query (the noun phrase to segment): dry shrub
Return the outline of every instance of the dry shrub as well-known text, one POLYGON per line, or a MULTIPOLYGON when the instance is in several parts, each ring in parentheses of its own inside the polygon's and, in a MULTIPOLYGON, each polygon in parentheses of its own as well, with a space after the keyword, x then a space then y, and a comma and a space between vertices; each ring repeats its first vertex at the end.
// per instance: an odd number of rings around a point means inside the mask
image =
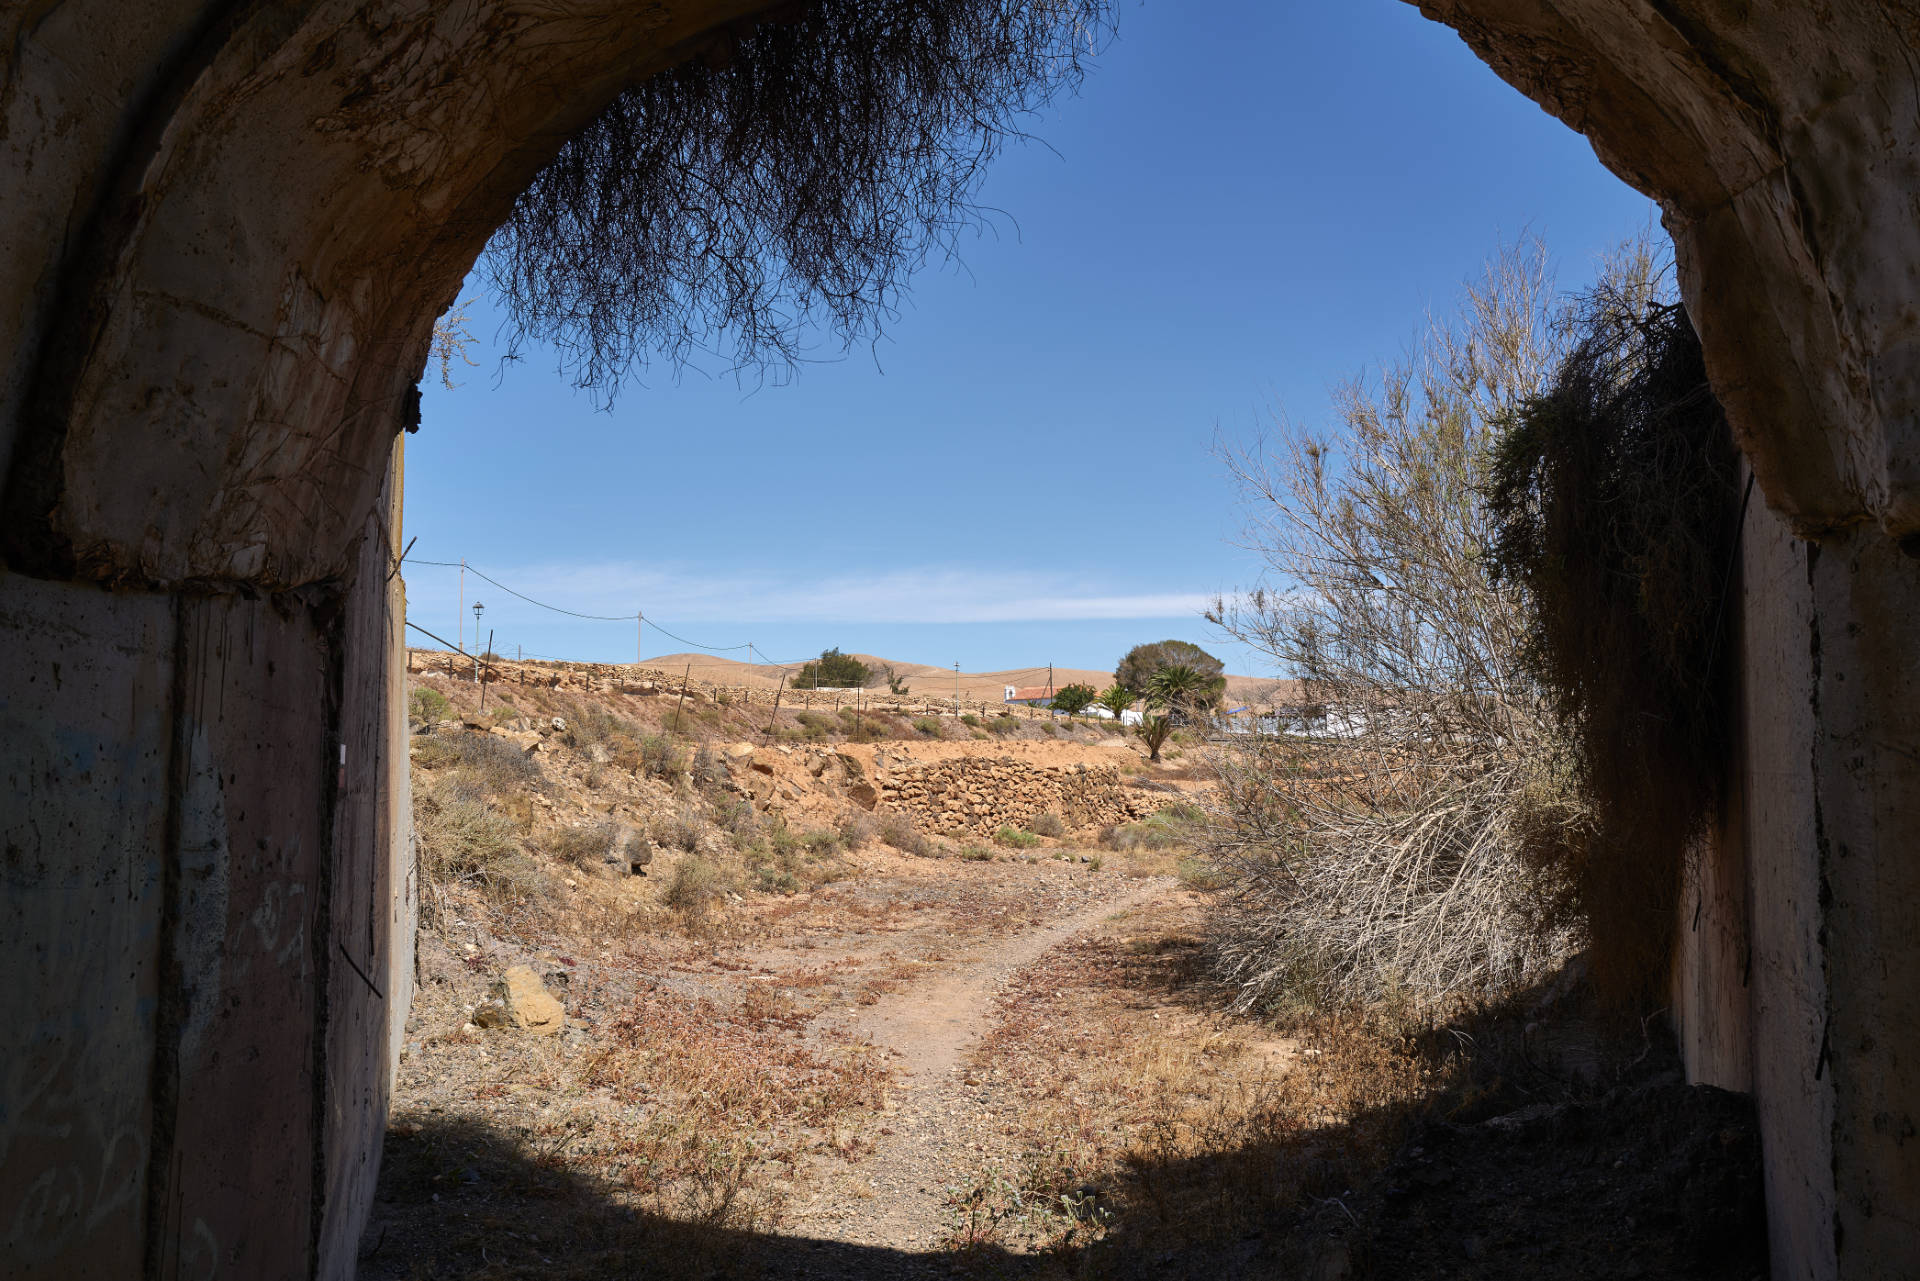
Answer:
POLYGON ((562 862, 584 869, 593 869, 600 866, 611 852, 618 835, 618 827, 609 820, 575 826, 554 828, 542 841, 542 847, 546 853, 562 862))
POLYGON ((933 851, 933 843, 902 814, 891 813, 881 817, 878 823, 878 836, 884 843, 901 852, 923 857, 930 856, 933 851))
POLYGON ((851 810, 842 816, 838 825, 839 836, 848 850, 858 850, 878 837, 879 827, 870 815, 860 810, 851 810))
POLYGON ((717 789, 729 779, 725 765, 712 750, 710 744, 703 742, 695 752, 689 769, 697 786, 710 789, 717 789))
POLYGON ((704 922, 714 904, 732 889, 732 879, 719 864, 698 854, 689 853, 676 863, 662 895, 662 900, 692 927, 704 922))
POLYGON ((1188 803, 1175 803, 1140 821, 1103 829, 1100 842, 1108 848, 1123 852, 1139 850, 1162 851, 1191 847, 1202 836, 1207 816, 1197 807, 1188 803))
POLYGON ((1498 523, 1491 546, 1495 573, 1523 589, 1530 604, 1527 664, 1551 694, 1553 712, 1573 743, 1579 780, 1596 820, 1584 840, 1541 845, 1542 858, 1564 867, 1594 935, 1595 980, 1615 998, 1654 1000, 1664 988, 1687 848, 1715 813, 1730 749, 1732 665, 1730 590, 1740 504, 1737 458, 1723 410, 1710 389, 1698 338, 1681 307, 1611 281, 1585 298, 1571 321, 1580 340, 1544 392, 1519 409, 1499 443, 1487 501, 1498 523))
POLYGON ((1066 834, 1066 826, 1063 819, 1057 814, 1051 811, 1045 811, 1035 816, 1029 824, 1029 830, 1037 836, 1051 838, 1063 838, 1066 834))
MULTIPOLYGON (((1521 658, 1529 620, 1524 592, 1490 577, 1485 553, 1495 528, 1482 494, 1502 423, 1543 388, 1566 353, 1565 305, 1554 291, 1544 252, 1535 242, 1504 251, 1467 291, 1459 319, 1434 322, 1405 363, 1385 370, 1379 386, 1356 380, 1339 393, 1340 429, 1325 434, 1283 425, 1276 452, 1261 447, 1227 458, 1251 511, 1250 541, 1265 557, 1274 586, 1216 606, 1212 618, 1304 682, 1316 746, 1242 735, 1220 753, 1221 799, 1230 822, 1209 842, 1208 859, 1231 883, 1218 916, 1216 960, 1244 1008, 1395 1003, 1430 1016, 1464 999, 1492 997, 1540 977, 1577 943, 1577 922, 1543 909, 1567 900, 1554 868, 1527 857, 1529 841, 1576 842, 1587 820, 1554 715, 1521 658)), ((1624 258, 1608 269, 1617 277, 1635 270, 1624 258)))
POLYGON ((1068 1275, 1100 1275, 1137 1251, 1227 1240, 1249 1231, 1267 1232, 1312 1200, 1342 1196, 1391 1154, 1435 1083, 1432 1067, 1374 1024, 1336 1015, 1300 1032, 1295 1056, 1273 1057, 1270 1026, 1220 1019, 1191 1023, 1160 1018, 1138 1002, 1138 992, 1177 989, 1195 982, 1202 967, 1199 942, 1176 935, 1127 940, 1105 937, 1076 940, 1015 980, 1002 1002, 1003 1018, 972 1056, 975 1070, 1015 1095, 1009 1113, 1017 1156, 950 1196, 951 1246, 1024 1246, 1058 1254, 1068 1275))
POLYGON ((570 141, 522 194, 486 252, 488 275, 513 316, 517 338, 551 343, 580 382, 608 394, 655 349, 678 361, 730 339, 735 365, 785 364, 796 356, 799 337, 824 323, 851 345, 891 314, 906 276, 933 250, 951 251, 958 233, 980 221, 970 199, 1003 139, 1062 86, 1072 86, 1109 20, 1105 0, 1059 0, 1006 4, 981 0, 818 0, 768 22, 718 33, 711 57, 687 59, 630 87, 570 141))
POLYGON ((606 736, 604 743, 612 763, 633 773, 673 781, 689 768, 684 750, 665 735, 617 731, 606 736))
POLYGON ((648 827, 648 834, 655 844, 664 848, 675 848, 691 853, 698 851, 704 827, 699 811, 694 806, 682 804, 668 810, 657 811, 651 816, 648 827))
POLYGON ((781 1019, 751 1008, 727 1011, 705 1000, 682 1002, 649 996, 610 1024, 606 1048, 582 1062, 577 1073, 578 1090, 606 1089, 624 1106, 625 1119, 604 1122, 588 1135, 574 1135, 573 1161, 636 1196, 642 1204, 675 1219, 744 1230, 764 1225, 780 1205, 775 1183, 853 1114, 882 1107, 889 1074, 869 1045, 830 1041, 814 1047, 786 1035, 781 1019))
POLYGON ((457 799, 449 789, 438 789, 415 799, 415 829, 418 837, 423 891, 421 897, 423 921, 430 929, 441 922, 445 895, 457 882, 475 886, 498 903, 521 904, 539 899, 545 891, 545 879, 521 845, 516 824, 481 801, 457 799))

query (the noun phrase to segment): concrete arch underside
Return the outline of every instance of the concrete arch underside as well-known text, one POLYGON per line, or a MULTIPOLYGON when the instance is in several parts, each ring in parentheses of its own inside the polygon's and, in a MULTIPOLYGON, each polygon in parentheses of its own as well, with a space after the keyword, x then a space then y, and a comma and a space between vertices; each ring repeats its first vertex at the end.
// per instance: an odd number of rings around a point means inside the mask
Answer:
MULTIPOLYGON (((771 7, 763 0, 9 0, 0 7, 0 466, 0 632, 11 660, 0 702, 5 891, 0 926, 0 1257, 9 1276, 349 1276, 373 1186, 393 1056, 410 994, 414 894, 400 679, 399 450, 432 324, 519 190, 621 88, 677 60, 716 55, 771 7)), ((1920 5, 1866 0, 1422 0, 1501 75, 1589 138, 1606 164, 1662 205, 1715 380, 1765 500, 1749 517, 1741 563, 1742 758, 1722 832, 1694 873, 1676 978, 1676 1010, 1695 1075, 1756 1093, 1762 1111, 1777 1275, 1894 1277, 1920 1269, 1920 837, 1920 118, 1920 5)))

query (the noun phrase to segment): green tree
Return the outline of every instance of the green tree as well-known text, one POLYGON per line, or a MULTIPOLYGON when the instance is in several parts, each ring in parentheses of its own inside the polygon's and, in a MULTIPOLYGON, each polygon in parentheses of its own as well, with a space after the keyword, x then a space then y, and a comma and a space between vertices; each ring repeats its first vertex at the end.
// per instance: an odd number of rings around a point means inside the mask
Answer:
POLYGON ((1149 760, 1156 762, 1160 760, 1161 749, 1172 731, 1172 722, 1167 715, 1146 715, 1135 729, 1135 733, 1145 742, 1149 749, 1149 760))
POLYGON ((1218 699, 1214 680, 1193 667, 1183 664, 1174 664, 1159 669, 1148 683, 1148 699, 1151 704, 1165 708, 1173 721, 1179 723, 1194 719, 1216 704, 1218 699))
POLYGON ((1122 659, 1114 674, 1115 683, 1130 690, 1148 692, 1155 674, 1168 667, 1181 666, 1193 669, 1205 679, 1206 687, 1194 700, 1194 707, 1203 709, 1217 706, 1224 697, 1226 684, 1223 662, 1191 642, 1170 639, 1136 646, 1122 659))
POLYGON ((870 675, 870 669, 853 656, 844 654, 836 647, 822 652, 819 659, 805 664, 792 682, 793 687, 799 689, 838 688, 861 688, 867 685, 870 675))
POLYGON ((1138 694, 1122 685, 1116 684, 1111 686, 1099 696, 1097 703, 1113 713, 1117 720, 1138 700, 1138 694))
POLYGON ((1098 698, 1097 692, 1089 685, 1075 683, 1063 687, 1056 691, 1051 701, 1053 710, 1073 715, 1094 704, 1098 698))

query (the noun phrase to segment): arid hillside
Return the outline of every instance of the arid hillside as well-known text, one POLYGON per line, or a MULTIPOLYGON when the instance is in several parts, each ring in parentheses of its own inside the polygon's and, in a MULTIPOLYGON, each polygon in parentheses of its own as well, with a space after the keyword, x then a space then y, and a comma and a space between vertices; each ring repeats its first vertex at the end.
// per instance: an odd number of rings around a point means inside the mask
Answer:
POLYGON ((1757 1160, 1743 1104, 1681 1083, 1668 1045, 1636 1035, 1614 1050, 1569 1015, 1564 991, 1529 993, 1517 1011, 1464 1011, 1451 1033, 1422 1036, 1379 1014, 1293 1018, 1233 1013, 1207 962, 1215 874, 1204 857, 1215 778, 1207 744, 1177 738, 1155 764, 1117 726, 832 700, 799 707, 639 669, 551 663, 485 667, 486 683, 420 652, 409 693, 422 912, 418 979, 361 1275, 381 1281, 423 1278, 799 1277, 803 1278, 1439 1276, 1746 1279, 1756 1273, 1757 1160))
MULTIPOLYGON (((962 701, 999 702, 1005 686, 1027 687, 1046 684, 1050 671, 1046 665, 984 672, 955 672, 952 668, 898 661, 867 653, 852 655, 877 672, 890 668, 907 682, 913 693, 934 697, 958 696, 962 701)), ((731 684, 770 689, 779 683, 782 668, 702 654, 677 653, 647 658, 644 665, 679 673, 690 670, 692 677, 719 684, 731 684)), ((1270 700, 1277 694, 1291 689, 1295 682, 1270 678, 1228 674, 1226 696, 1234 704, 1259 704, 1270 700)), ((1113 683, 1113 672, 1059 667, 1050 670, 1055 688, 1076 682, 1101 690, 1113 683)))

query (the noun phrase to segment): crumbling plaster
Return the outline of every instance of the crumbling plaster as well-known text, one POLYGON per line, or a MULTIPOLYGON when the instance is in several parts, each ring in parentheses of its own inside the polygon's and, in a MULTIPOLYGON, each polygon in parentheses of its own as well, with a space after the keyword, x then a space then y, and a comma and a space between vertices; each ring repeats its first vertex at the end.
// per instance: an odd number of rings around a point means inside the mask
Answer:
MULTIPOLYGON (((13 658, 0 701, 7 895, 0 960, 36 981, 10 987, 0 1014, 0 1229, 27 1275, 233 1274, 347 1276, 377 1165, 386 1080, 406 1004, 412 888, 400 718, 397 437, 410 418, 430 327, 518 190, 622 86, 680 58, 724 56, 734 25, 773 8, 758 0, 9 0, 0 4, 0 534, 0 627, 13 658)), ((1859 0, 1419 0, 1506 78, 1588 137, 1606 164, 1659 202, 1680 254, 1683 290, 1760 488, 1742 563, 1743 760, 1722 837, 1697 872, 1699 930, 1684 931, 1677 1002, 1695 1075, 1753 1089, 1761 1105, 1778 1276, 1897 1276, 1916 1270, 1913 1005, 1920 969, 1912 831, 1920 814, 1920 647, 1911 642, 1920 538, 1917 5, 1859 0)))

